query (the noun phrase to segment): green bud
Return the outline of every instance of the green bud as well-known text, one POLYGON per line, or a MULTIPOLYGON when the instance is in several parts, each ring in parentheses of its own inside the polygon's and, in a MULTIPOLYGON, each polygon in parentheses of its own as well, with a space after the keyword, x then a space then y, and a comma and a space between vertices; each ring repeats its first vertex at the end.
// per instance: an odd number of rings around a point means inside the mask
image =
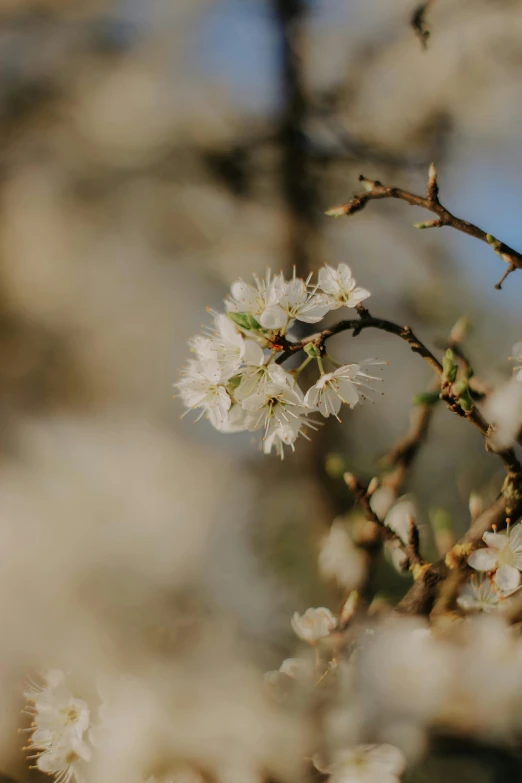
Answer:
POLYGON ((471 397, 468 389, 465 394, 459 396, 458 401, 460 406, 464 411, 468 412, 472 410, 473 406, 473 401, 471 397))
POLYGON ((252 315, 248 313, 244 313, 228 312, 227 315, 236 325, 245 330, 260 329, 260 325, 256 319, 252 315))
POLYGON ((492 235, 487 233, 486 238, 486 239, 489 245, 497 252, 499 251, 502 245, 502 243, 492 235))
POLYGON ((452 390, 454 394, 458 397, 465 395, 468 390, 468 384, 466 379, 460 379, 453 384, 452 390))
POLYGON ((458 368, 454 361, 454 356, 452 350, 448 349, 444 357, 443 356, 442 362, 444 377, 451 382, 455 380, 457 373, 458 368))
POLYGON ((438 220, 429 220, 431 221, 422 222, 414 224, 412 226, 418 229, 427 229, 440 226, 440 221, 438 220))
POLYGON ((319 358, 321 355, 319 348, 312 342, 308 342, 303 348, 303 349, 307 355, 313 358, 319 358))
POLYGON ((413 405, 434 405, 440 401, 440 396, 439 392, 431 391, 427 391, 416 394, 413 399, 413 405))

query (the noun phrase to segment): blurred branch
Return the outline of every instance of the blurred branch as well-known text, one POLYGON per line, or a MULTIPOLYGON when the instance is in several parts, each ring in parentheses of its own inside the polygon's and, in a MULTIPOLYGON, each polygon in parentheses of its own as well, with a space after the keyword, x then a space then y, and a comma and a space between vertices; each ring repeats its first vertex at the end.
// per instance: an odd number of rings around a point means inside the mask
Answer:
POLYGON ((283 90, 283 104, 278 137, 281 150, 280 184, 288 218, 288 259, 291 266, 295 266, 298 275, 306 276, 310 260, 315 254, 314 247, 318 242, 318 213, 316 191, 311 184, 304 130, 308 113, 308 109, 302 74, 301 56, 302 44, 302 25, 306 12, 306 3, 302 0, 272 0, 272 5, 281 40, 281 83, 283 90))
POLYGON ((360 175, 358 180, 364 183, 365 191, 355 195, 348 203, 329 209, 326 214, 336 217, 355 214, 363 209, 370 201, 391 198, 404 201, 410 205, 420 207, 430 211, 438 216, 437 220, 415 224, 415 227, 423 229, 448 226, 482 241, 489 245, 500 258, 508 265, 507 270, 495 286, 498 290, 508 275, 516 269, 522 269, 522 254, 475 225, 454 215, 442 205, 438 197, 437 173, 432 163, 427 186, 427 193, 425 197, 394 187, 386 186, 376 180, 372 180, 360 175))
POLYGON ((427 20, 427 13, 434 2, 434 0, 427 0, 416 7, 410 19, 410 24, 416 36, 419 40, 423 49, 426 49, 430 33, 427 20))
MULTIPOLYGON (((405 436, 397 442, 388 454, 384 457, 384 461, 394 469, 388 474, 383 482, 387 486, 391 486, 397 494, 404 481, 407 472, 411 466, 421 447, 425 441, 435 408, 435 404, 425 403, 414 408, 410 416, 410 426, 405 436)), ((430 391, 439 391, 439 382, 430 385, 430 391)))

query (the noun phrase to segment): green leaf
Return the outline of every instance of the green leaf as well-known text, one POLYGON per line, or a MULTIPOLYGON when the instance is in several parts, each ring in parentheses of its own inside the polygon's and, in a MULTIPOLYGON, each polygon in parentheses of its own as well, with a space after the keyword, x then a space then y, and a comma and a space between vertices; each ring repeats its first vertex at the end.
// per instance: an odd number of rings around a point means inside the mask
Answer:
POLYGON ((248 313, 244 313, 228 312, 227 315, 236 325, 245 330, 260 329, 260 325, 256 319, 252 315, 248 313))

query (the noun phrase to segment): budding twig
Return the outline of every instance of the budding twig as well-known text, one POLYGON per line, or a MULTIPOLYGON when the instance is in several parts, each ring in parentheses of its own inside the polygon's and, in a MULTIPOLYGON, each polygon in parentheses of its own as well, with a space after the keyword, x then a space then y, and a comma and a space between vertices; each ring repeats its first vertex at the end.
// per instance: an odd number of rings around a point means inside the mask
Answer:
POLYGON ((507 276, 517 269, 522 269, 522 254, 475 225, 454 215, 441 204, 438 194, 437 172, 433 163, 429 170, 426 198, 395 187, 386 186, 377 180, 372 180, 360 175, 358 180, 363 183, 364 191, 356 195, 347 203, 334 207, 326 212, 327 215, 338 217, 351 215, 363 209, 370 201, 389 198, 401 200, 411 205, 427 209, 438 216, 437 220, 415 224, 419 228, 431 228, 448 226, 484 242, 490 246, 494 251, 508 266, 507 270, 499 281, 495 284, 495 288, 500 289, 507 276))

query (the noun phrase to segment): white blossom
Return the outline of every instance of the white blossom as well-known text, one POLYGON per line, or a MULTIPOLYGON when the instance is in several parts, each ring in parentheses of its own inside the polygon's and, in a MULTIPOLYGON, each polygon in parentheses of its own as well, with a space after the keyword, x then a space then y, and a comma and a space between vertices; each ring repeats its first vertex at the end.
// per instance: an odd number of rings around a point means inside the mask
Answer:
POLYGON ((201 413, 197 420, 206 413, 212 424, 217 430, 221 429, 226 425, 232 401, 226 388, 221 381, 222 371, 217 361, 210 361, 204 362, 190 362, 184 372, 184 378, 176 384, 185 405, 190 409, 201 408, 201 413))
POLYGON ((522 429, 522 384, 514 378, 508 382, 495 389, 479 407, 484 417, 490 424, 489 440, 495 449, 507 449, 514 445, 522 429))
POLYGON ((43 772, 54 775, 60 783, 67 783, 74 780, 80 780, 81 762, 89 761, 91 757, 91 749, 83 738, 90 725, 90 711, 86 702, 73 696, 65 685, 65 674, 58 670, 50 670, 44 675, 46 684, 42 687, 35 685, 25 690, 25 695, 31 705, 28 711, 33 715, 33 729, 29 746, 36 751, 36 767, 43 772))
POLYGON ((273 330, 281 329, 287 325, 288 317, 284 310, 278 305, 283 294, 284 282, 281 276, 272 277, 269 269, 264 280, 260 279, 254 274, 255 285, 254 286, 239 280, 232 284, 230 299, 225 303, 228 311, 248 314, 253 316, 263 328, 273 330))
POLYGON ((310 291, 304 281, 295 277, 290 281, 281 281, 280 295, 277 305, 275 309, 283 311, 286 317, 286 323, 290 324, 293 320, 297 320, 307 323, 316 323, 323 319, 326 314, 332 307, 328 298, 310 291))
POLYGON ((415 519, 417 516, 417 509, 411 497, 407 496, 403 496, 399 501, 392 506, 387 513, 384 520, 384 524, 396 533, 406 545, 408 543, 410 531, 410 519, 415 519))
POLYGON ((513 346, 512 353, 513 353, 512 360, 517 363, 514 368, 515 375, 515 379, 522 382, 522 342, 518 342, 513 346))
POLYGON ((274 364, 264 364, 264 357, 255 356, 253 350, 251 354, 253 361, 249 361, 240 374, 241 379, 237 388, 234 392, 235 399, 241 401, 254 394, 262 394, 267 384, 271 383, 293 387, 295 386, 295 382, 292 376, 283 369, 280 365, 274 364))
POLYGON ((320 270, 318 287, 327 295, 331 310, 337 308, 344 306, 354 308, 371 295, 370 292, 365 289, 358 287, 349 267, 345 264, 339 264, 336 270, 330 266, 326 265, 320 270))
POLYGON ((312 408, 317 408, 322 415, 326 417, 333 415, 337 418, 343 402, 353 408, 358 403, 360 395, 357 387, 371 388, 366 380, 382 380, 363 371, 364 367, 374 364, 382 364, 372 359, 368 359, 358 364, 351 364, 342 366, 333 372, 322 374, 316 383, 306 392, 305 403, 312 408))
POLYGON ((313 757, 314 766, 321 772, 330 775, 329 783, 398 783, 406 765, 404 755, 397 747, 388 744, 376 745, 357 745, 357 746, 337 752, 331 765, 325 765, 317 755, 313 757))
POLYGON ((365 575, 365 557, 359 548, 355 546, 351 537, 342 522, 336 521, 332 525, 322 544, 318 559, 319 571, 323 577, 335 579, 338 585, 349 589, 357 588, 365 575))
POLYGON ((221 381, 226 382, 237 373, 243 362, 245 351, 245 341, 242 335, 237 329, 230 319, 225 314, 218 314, 215 318, 216 331, 211 343, 216 355, 216 360, 221 370, 221 381))
POLYGON ((487 547, 478 549, 469 556, 468 564, 477 571, 486 572, 495 571, 494 581, 498 589, 503 593, 508 594, 517 588, 521 582, 522 558, 522 526, 519 524, 512 527, 508 534, 492 532, 486 532, 483 537, 487 547))
POLYGON ((264 453, 270 453, 273 447, 282 458, 284 445, 292 446, 302 430, 302 426, 312 426, 305 418, 309 411, 305 406, 302 394, 298 388, 287 384, 268 382, 261 392, 252 395, 243 400, 242 407, 252 415, 253 429, 264 428, 264 453))
POLYGON ((467 612, 479 611, 488 612, 494 612, 498 609, 499 599, 499 593, 487 578, 482 577, 478 579, 472 577, 460 590, 457 602, 460 608, 467 612))
POLYGON ((310 644, 314 644, 321 639, 329 636, 331 631, 335 629, 337 622, 329 609, 323 607, 307 609, 302 616, 296 611, 291 620, 291 626, 298 637, 310 644))

